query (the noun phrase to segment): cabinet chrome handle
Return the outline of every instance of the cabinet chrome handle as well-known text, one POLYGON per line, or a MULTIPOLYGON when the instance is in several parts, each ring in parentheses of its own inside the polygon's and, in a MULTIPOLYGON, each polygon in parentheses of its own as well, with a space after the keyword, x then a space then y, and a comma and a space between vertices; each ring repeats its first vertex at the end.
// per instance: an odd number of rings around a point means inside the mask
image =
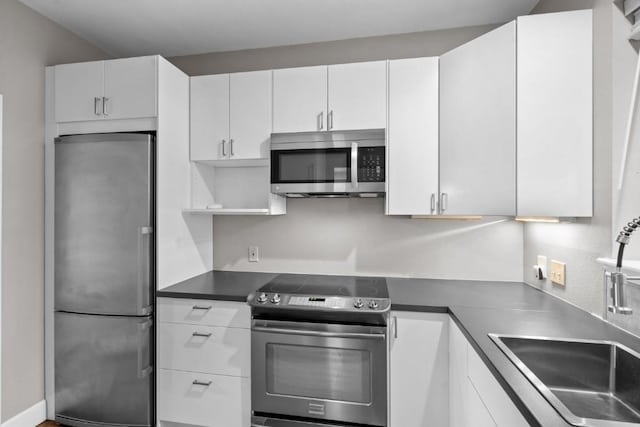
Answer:
POLYGON ((223 157, 226 157, 227 153, 226 155, 226 141, 224 138, 222 141, 222 153, 223 157))
POLYGON ((208 338, 212 336, 212 333, 203 333, 199 332, 195 331, 197 332, 193 332, 192 336, 195 337, 203 337, 208 338))
MULTIPOLYGON (((137 335, 138 333, 137 356, 137 366, 138 378, 145 378, 152 372, 153 368, 147 363, 145 367, 145 354, 148 356, 149 351, 144 352, 146 347, 148 351, 150 327, 151 328, 154 323, 150 320, 146 321, 138 324, 137 329, 138 327, 137 335)), ((146 362, 148 362, 147 358, 146 362)))
POLYGON ((436 209, 436 194, 434 193, 431 194, 430 205, 431 213, 433 213, 436 209))
POLYGON ((393 317, 394 321, 394 338, 398 339, 398 321, 397 316, 395 316, 393 317))
POLYGON ((103 97, 102 100, 103 100, 102 105, 103 103, 103 114, 106 116, 110 115, 109 114, 109 104, 110 98, 106 97, 103 97))
POLYGON ((324 111, 322 111, 318 116, 318 128, 319 130, 323 130, 324 126, 324 111))
POLYGON ((234 140, 232 139, 230 139, 230 156, 234 156, 234 140))
POLYGON ((212 384, 212 381, 207 381, 205 382, 197 380, 195 380, 191 383, 194 385, 208 387, 212 384))
POLYGON ((207 306, 201 306, 195 305, 191 308, 194 310, 209 310, 213 307, 211 305, 207 306))
POLYGON ((448 207, 448 193, 442 193, 440 199, 440 208, 443 213, 448 207))
POLYGON ((100 109, 101 105, 102 105, 102 101, 100 97, 95 97, 94 100, 94 114, 97 115, 101 115, 102 113, 100 109))
POLYGON ((333 110, 331 110, 328 115, 328 128, 330 131, 333 127, 333 110))

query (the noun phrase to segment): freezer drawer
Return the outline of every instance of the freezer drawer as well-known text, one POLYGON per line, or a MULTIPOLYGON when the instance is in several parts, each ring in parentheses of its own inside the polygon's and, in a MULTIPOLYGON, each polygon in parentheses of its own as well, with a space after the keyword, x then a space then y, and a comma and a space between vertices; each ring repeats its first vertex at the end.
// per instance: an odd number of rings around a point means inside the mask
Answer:
POLYGON ((152 426, 152 354, 151 347, 152 323, 149 317, 123 317, 76 314, 55 312, 55 398, 56 420, 62 424, 81 427, 90 426, 152 426))
POLYGON ((250 423, 251 410, 250 399, 250 379, 242 377, 222 376, 171 370, 158 369, 158 421, 212 427, 248 427, 250 423))
POLYGON ((101 134, 97 135, 82 135, 57 138, 55 145, 55 236, 54 251, 55 309, 61 311, 130 316, 150 314, 151 308, 153 257, 153 136, 140 134, 101 134))

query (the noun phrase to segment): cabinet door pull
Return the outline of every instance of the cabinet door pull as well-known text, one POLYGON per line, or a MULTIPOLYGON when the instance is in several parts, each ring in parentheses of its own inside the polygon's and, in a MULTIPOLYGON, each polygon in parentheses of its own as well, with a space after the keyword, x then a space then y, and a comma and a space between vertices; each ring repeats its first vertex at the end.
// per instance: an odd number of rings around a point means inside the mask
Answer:
POLYGON ((230 156, 234 156, 234 140, 232 139, 230 139, 230 156))
POLYGON ((442 193, 440 199, 440 208, 443 213, 448 207, 448 194, 446 193, 442 193))
POLYGON ((324 126, 324 112, 321 112, 318 116, 318 128, 319 130, 323 130, 324 126))
POLYGON ((197 332, 193 332, 192 336, 195 337, 203 337, 208 338, 212 336, 212 333, 203 333, 199 332, 195 331, 197 332))
POLYGON ((226 157, 227 153, 226 155, 226 141, 224 138, 222 141, 222 156, 225 157, 226 157))
POLYGON ((431 194, 430 205, 431 213, 434 213, 436 209, 436 194, 434 193, 431 194))
POLYGON ((99 116, 100 115, 103 113, 100 111, 100 107, 102 103, 101 98, 99 97, 95 97, 94 100, 94 114, 99 116))
POLYGON ((333 110, 331 110, 328 115, 328 128, 330 131, 333 127, 333 110))
POLYGON ((212 381, 203 381, 195 380, 191 383, 194 385, 208 387, 212 384, 212 381))
POLYGON ((106 97, 103 97, 103 114, 106 116, 110 115, 109 114, 109 104, 110 98, 106 97))
POLYGON ((393 317, 394 329, 394 338, 397 339, 398 337, 398 321, 397 316, 395 316, 393 317))
POLYGON ((211 305, 207 306, 203 306, 195 305, 191 308, 194 310, 209 310, 213 307, 211 305))

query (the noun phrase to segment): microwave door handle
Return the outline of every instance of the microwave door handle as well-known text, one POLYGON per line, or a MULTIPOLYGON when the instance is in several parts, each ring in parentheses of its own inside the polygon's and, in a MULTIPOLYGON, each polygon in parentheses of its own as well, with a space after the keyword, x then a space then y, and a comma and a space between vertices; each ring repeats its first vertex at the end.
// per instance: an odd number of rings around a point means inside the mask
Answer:
POLYGON ((358 191, 358 143, 352 141, 351 146, 351 183, 354 191, 358 191))

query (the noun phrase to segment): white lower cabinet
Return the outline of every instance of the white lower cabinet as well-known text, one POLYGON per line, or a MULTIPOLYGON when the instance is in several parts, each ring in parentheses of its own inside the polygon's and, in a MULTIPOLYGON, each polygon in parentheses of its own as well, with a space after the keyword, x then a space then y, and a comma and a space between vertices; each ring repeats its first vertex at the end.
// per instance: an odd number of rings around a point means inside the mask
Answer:
POLYGON ((466 339, 464 335, 452 319, 449 320, 449 378, 450 382, 449 411, 450 427, 523 427, 529 425, 517 408, 489 370, 480 357, 466 339))
POLYGON ((250 311, 245 303, 217 301, 159 298, 158 305, 157 357, 157 416, 160 426, 167 427, 182 425, 209 427, 247 427, 250 423, 251 408, 250 397, 250 311))
POLYGON ((392 320, 390 360, 390 427, 439 427, 448 425, 448 318, 448 314, 407 312, 392 312, 392 320))
POLYGON ((250 425, 250 378, 205 374, 164 369, 158 369, 158 418, 161 424, 165 422, 202 426, 227 427, 246 427, 250 425))

